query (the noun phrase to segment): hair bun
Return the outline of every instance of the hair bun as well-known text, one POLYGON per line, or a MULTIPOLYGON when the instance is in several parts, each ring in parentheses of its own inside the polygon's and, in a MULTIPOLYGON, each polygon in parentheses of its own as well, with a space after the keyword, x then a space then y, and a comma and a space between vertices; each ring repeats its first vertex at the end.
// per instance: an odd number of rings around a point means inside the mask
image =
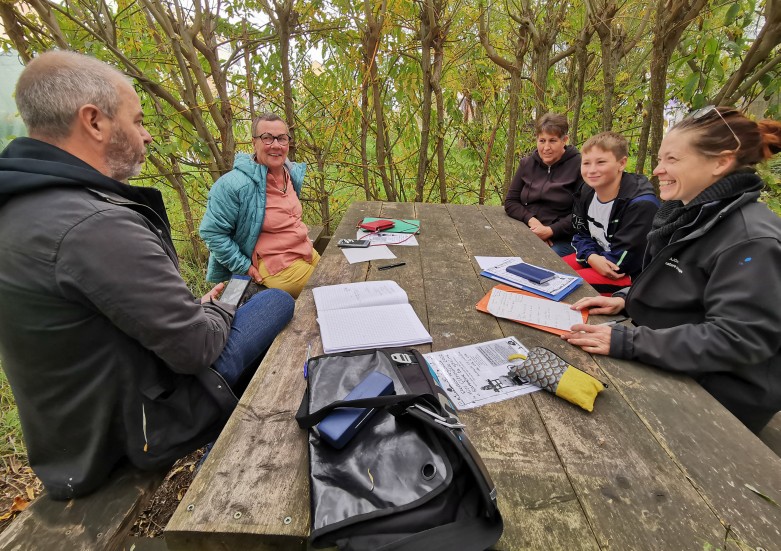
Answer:
POLYGON ((759 131, 761 135, 765 159, 768 159, 781 151, 781 123, 768 119, 757 122, 759 131))

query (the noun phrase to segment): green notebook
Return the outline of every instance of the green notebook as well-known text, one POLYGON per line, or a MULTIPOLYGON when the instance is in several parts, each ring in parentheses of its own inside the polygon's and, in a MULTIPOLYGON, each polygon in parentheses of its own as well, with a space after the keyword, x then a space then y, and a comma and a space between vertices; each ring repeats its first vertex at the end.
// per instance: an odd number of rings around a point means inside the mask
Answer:
POLYGON ((406 220, 391 218, 381 218, 367 217, 363 219, 362 223, 380 220, 390 220, 394 222, 394 226, 384 232, 391 233, 407 233, 418 234, 420 231, 420 220, 406 220))

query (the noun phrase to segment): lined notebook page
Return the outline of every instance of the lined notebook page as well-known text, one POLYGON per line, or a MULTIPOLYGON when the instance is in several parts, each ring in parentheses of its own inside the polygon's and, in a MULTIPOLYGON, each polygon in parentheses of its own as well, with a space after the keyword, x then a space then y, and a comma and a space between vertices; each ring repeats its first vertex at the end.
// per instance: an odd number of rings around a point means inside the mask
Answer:
POLYGON ((367 281, 361 282, 317 287, 312 290, 318 314, 329 310, 346 309, 359 307, 376 306, 392 304, 408 304, 408 298, 406 293, 395 281, 367 281))
POLYGON ((394 304, 389 305, 320 311, 318 308, 318 319, 324 352, 328 353, 360 349, 412 345, 432 342, 432 338, 419 319, 410 304, 394 304))

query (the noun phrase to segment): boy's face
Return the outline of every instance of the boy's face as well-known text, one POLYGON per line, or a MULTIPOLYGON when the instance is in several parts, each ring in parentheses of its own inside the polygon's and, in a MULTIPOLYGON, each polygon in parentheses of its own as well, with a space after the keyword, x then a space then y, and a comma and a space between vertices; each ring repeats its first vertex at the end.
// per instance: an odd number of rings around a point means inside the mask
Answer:
POLYGON ((627 162, 627 157, 617 159, 611 151, 607 151, 597 147, 592 147, 589 151, 581 154, 581 174, 587 185, 595 189, 612 185, 619 184, 623 172, 627 162))

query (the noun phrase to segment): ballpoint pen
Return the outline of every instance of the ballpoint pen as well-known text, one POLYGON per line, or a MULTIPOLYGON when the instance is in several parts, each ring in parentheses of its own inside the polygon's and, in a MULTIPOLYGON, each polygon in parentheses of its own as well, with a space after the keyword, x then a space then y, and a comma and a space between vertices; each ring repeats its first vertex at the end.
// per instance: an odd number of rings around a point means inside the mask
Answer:
POLYGON ((386 270, 392 268, 403 266, 407 263, 403 262, 399 262, 401 263, 392 264, 379 267, 378 270, 386 270))
POLYGON ((599 324, 598 325, 606 326, 610 326, 626 321, 628 321, 632 318, 625 317, 624 318, 620 318, 615 320, 613 320, 599 324))
POLYGON ((305 379, 309 378, 308 377, 308 363, 310 358, 311 348, 311 343, 308 343, 307 348, 307 352, 306 359, 304 364, 303 373, 305 379))

